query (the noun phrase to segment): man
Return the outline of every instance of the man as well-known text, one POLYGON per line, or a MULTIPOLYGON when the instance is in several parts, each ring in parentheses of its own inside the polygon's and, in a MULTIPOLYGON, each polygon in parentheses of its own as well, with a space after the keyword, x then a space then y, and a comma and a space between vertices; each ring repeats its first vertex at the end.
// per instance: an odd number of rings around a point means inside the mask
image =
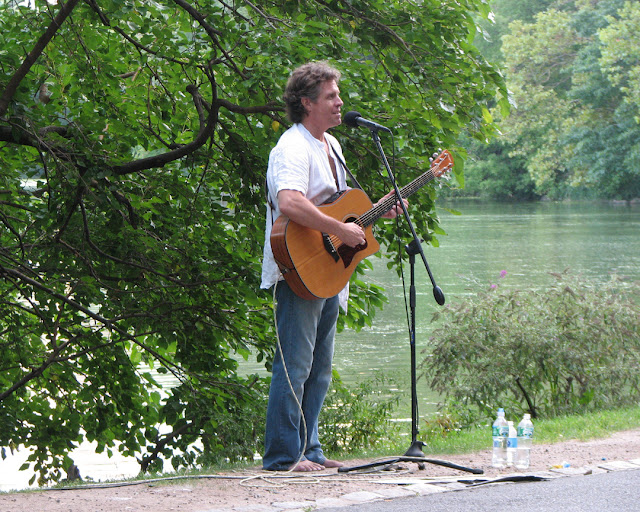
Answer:
MULTIPOLYGON (((276 286, 276 320, 279 342, 274 361, 267 413, 263 467, 267 470, 313 471, 343 466, 341 462, 325 458, 318 437, 318 417, 330 383, 335 331, 340 306, 346 309, 348 286, 338 295, 327 299, 307 300, 298 297, 282 279, 271 250, 270 237, 272 224, 281 213, 298 224, 338 237, 345 244, 354 247, 365 242, 365 231, 356 223, 344 223, 325 214, 317 207, 338 191, 347 189, 345 170, 340 162, 344 161, 340 144, 327 130, 341 124, 341 108, 343 104, 338 86, 340 73, 325 63, 313 61, 294 70, 287 83, 284 96, 288 118, 294 123, 282 136, 270 155, 267 173, 268 204, 261 288, 276 286)), ((392 219, 398 213, 395 207, 385 216, 392 219)))

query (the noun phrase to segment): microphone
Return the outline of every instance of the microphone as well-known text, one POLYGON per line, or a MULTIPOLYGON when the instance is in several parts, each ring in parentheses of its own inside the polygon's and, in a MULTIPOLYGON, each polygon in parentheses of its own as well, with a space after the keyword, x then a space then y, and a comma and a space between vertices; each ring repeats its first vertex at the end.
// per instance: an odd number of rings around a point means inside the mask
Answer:
POLYGON ((356 111, 350 111, 345 114, 343 121, 347 126, 354 127, 360 126, 369 129, 373 132, 381 131, 385 131, 391 133, 390 129, 372 121, 366 119, 362 117, 360 113, 356 111))

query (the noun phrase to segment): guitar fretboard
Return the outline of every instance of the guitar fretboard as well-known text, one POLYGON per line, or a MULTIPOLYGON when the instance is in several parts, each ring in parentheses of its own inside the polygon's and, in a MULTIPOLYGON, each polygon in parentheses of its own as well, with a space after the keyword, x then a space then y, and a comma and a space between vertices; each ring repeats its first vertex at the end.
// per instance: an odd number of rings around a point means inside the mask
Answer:
MULTIPOLYGON (((435 178, 449 171, 453 165, 451 157, 449 153, 445 151, 438 156, 433 162, 429 170, 399 190, 402 199, 406 199, 435 178)), ((363 214, 360 218, 360 223, 363 227, 367 227, 371 225, 392 208, 396 204, 397 200, 396 196, 392 195, 363 214)))

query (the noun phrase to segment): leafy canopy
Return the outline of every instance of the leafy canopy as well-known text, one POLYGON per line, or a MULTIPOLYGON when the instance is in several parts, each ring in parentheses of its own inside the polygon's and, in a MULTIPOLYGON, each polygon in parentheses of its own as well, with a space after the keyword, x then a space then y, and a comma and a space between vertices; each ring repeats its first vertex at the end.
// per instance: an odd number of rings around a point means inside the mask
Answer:
MULTIPOLYGON (((160 456, 171 457, 176 468, 229 450, 233 457, 250 457, 259 445, 262 427, 245 412, 265 397, 262 379, 237 375, 237 360, 252 353, 268 366, 273 351, 271 295, 258 290, 264 226, 263 187, 268 151, 287 127, 280 98, 289 72, 308 60, 326 60, 343 71, 342 90, 347 108, 373 113, 396 131, 398 181, 404 183, 428 167, 428 156, 439 147, 452 148, 463 126, 485 139, 496 131, 487 115, 490 101, 509 109, 502 76, 483 59, 471 43, 475 30, 472 12, 488 13, 485 0, 440 1, 316 0, 272 2, 160 0, 156 1, 68 0, 65 4, 38 0, 30 5, 8 0, 0 4, 0 445, 13 450, 26 445, 34 450, 26 465, 37 469, 40 482, 60 478, 70 450, 84 440, 97 441, 98 450, 138 456, 143 470, 159 467, 160 456)), ((365 134, 338 128, 349 163, 374 198, 390 187, 368 170, 381 166, 365 134)), ((383 302, 382 290, 355 277, 351 312, 340 325, 362 326, 383 302)), ((416 227, 429 238, 439 230, 434 210, 435 187, 427 187, 413 200, 416 227)), ((393 240, 393 226, 381 227, 380 238, 393 240)), ((457 172, 461 181, 462 161, 458 155, 457 172)))

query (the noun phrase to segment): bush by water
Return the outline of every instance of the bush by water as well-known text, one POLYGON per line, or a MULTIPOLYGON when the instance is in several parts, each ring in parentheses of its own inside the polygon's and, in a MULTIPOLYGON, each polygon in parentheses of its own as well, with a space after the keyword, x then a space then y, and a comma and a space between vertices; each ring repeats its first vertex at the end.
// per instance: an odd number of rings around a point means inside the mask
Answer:
POLYGON ((454 411, 460 425, 469 425, 478 419, 490 417, 502 406, 515 417, 529 411, 534 418, 547 417, 613 408, 638 402, 640 383, 640 286, 614 276, 606 283, 590 282, 568 272, 552 275, 554 280, 550 287, 542 290, 509 290, 495 284, 468 299, 446 307, 437 313, 435 319, 441 322, 434 332, 421 367, 421 374, 431 381, 432 388, 445 396, 445 410, 454 411))

